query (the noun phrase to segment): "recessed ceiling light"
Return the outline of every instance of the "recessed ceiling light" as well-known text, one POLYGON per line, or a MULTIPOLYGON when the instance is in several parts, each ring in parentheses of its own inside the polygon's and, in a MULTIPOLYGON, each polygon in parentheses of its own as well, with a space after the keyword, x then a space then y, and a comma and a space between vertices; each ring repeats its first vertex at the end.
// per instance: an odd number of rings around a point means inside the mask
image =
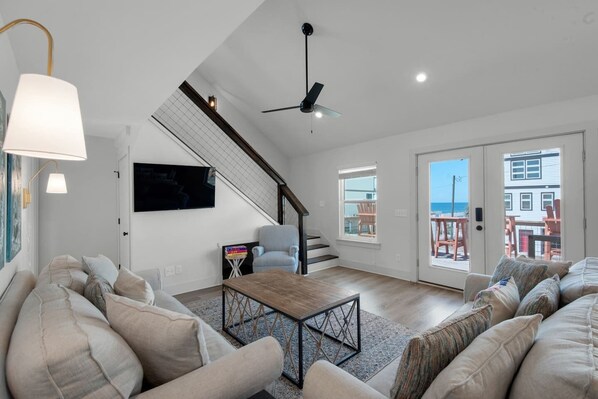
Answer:
POLYGON ((317 118, 322 118, 323 114, 321 113, 323 112, 317 111, 316 110, 315 115, 317 118))
POLYGON ((421 72, 416 75, 416 81, 420 83, 422 83, 426 81, 427 79, 427 74, 422 72, 421 72))

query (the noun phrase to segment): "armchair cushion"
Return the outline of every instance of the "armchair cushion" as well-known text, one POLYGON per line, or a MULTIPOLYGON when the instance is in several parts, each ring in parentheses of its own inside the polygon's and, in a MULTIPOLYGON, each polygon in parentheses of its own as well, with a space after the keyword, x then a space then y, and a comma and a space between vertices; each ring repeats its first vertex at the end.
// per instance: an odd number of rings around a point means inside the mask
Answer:
POLYGON ((260 228, 259 235, 259 244, 264 247, 265 252, 276 251, 281 251, 288 252, 290 246, 294 245, 299 246, 299 237, 297 227, 290 225, 272 225, 270 226, 264 226, 260 228))
POLYGON ((289 250, 289 255, 295 257, 296 259, 298 258, 299 246, 297 245, 292 245, 289 250))

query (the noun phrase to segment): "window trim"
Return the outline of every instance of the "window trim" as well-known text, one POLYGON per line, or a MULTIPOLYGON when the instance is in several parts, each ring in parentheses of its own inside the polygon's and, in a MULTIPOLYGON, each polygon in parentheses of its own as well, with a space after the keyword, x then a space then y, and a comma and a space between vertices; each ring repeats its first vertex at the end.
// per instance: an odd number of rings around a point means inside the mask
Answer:
POLYGON ((544 204, 544 196, 545 194, 549 194, 552 196, 551 205, 553 208, 554 209, 555 194, 554 190, 553 192, 541 192, 541 209, 542 211, 546 211, 546 207, 544 204))
MULTIPOLYGON (((534 180, 542 180, 542 157, 536 157, 538 158, 511 160, 510 163, 510 175, 511 181, 534 180), (519 178, 515 178, 513 170, 514 166, 512 165, 515 163, 523 163, 522 168, 523 166, 523 172, 517 172, 518 174, 523 173, 523 177, 519 178), (538 172, 528 172, 528 163, 531 161, 538 161, 538 172), (531 173, 538 173, 538 177, 529 177, 528 174, 531 173)), ((531 167, 536 167, 536 165, 532 165, 531 167)), ((521 167, 520 165, 515 167, 521 167)))
POLYGON ((533 193, 531 192, 521 192, 520 195, 520 211, 533 211, 533 193), (523 209, 522 204, 524 200, 523 199, 523 195, 528 195, 530 196, 529 200, 530 204, 530 209, 523 209))
POLYGON ((369 164, 369 165, 345 168, 338 170, 339 210, 338 234, 337 241, 339 241, 358 244, 359 243, 379 245, 378 238, 378 199, 378 193, 377 164, 369 164), (345 234, 345 202, 362 202, 367 201, 375 203, 376 205, 375 223, 376 229, 374 237, 370 237, 357 235, 351 235, 345 234), (350 178, 369 177, 367 176, 371 176, 375 178, 375 194, 376 199, 372 200, 345 200, 345 179, 350 178), (358 176, 350 177, 356 174, 358 176), (368 171, 371 174, 367 175, 368 171))
MULTIPOLYGON (((504 195, 509 197, 510 198, 509 200, 510 206, 507 208, 505 205, 505 211, 512 211, 513 209, 513 194, 511 193, 504 193, 504 195)), ((503 203, 507 201, 504 198, 503 203)))

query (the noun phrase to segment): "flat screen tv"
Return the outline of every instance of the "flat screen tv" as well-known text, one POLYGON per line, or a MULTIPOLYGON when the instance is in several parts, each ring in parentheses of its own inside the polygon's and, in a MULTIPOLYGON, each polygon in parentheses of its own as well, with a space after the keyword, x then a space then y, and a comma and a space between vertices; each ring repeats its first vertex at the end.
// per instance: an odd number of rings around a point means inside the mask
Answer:
POLYGON ((140 163, 134 163, 134 212, 141 212, 205 208, 213 208, 215 204, 215 169, 211 167, 206 167, 175 165, 140 163))

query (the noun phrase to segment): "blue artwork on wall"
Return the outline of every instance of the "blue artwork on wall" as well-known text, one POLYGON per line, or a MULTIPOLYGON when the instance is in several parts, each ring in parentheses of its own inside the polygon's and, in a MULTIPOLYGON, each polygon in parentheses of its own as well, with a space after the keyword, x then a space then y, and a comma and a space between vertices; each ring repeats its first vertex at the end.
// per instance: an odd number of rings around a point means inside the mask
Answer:
POLYGON ((13 154, 7 154, 7 161, 7 216, 6 221, 7 225, 6 234, 6 259, 9 263, 18 254, 21 248, 22 206, 21 208, 22 196, 21 188, 22 186, 21 163, 21 157, 13 154))
MULTIPOLYGON (((3 151, 0 150, 0 269, 2 269, 5 263, 6 253, 5 255, 6 241, 5 235, 6 227, 6 156, 3 151)), ((6 102, 0 91, 0 148, 3 144, 7 124, 6 117, 6 102)))

